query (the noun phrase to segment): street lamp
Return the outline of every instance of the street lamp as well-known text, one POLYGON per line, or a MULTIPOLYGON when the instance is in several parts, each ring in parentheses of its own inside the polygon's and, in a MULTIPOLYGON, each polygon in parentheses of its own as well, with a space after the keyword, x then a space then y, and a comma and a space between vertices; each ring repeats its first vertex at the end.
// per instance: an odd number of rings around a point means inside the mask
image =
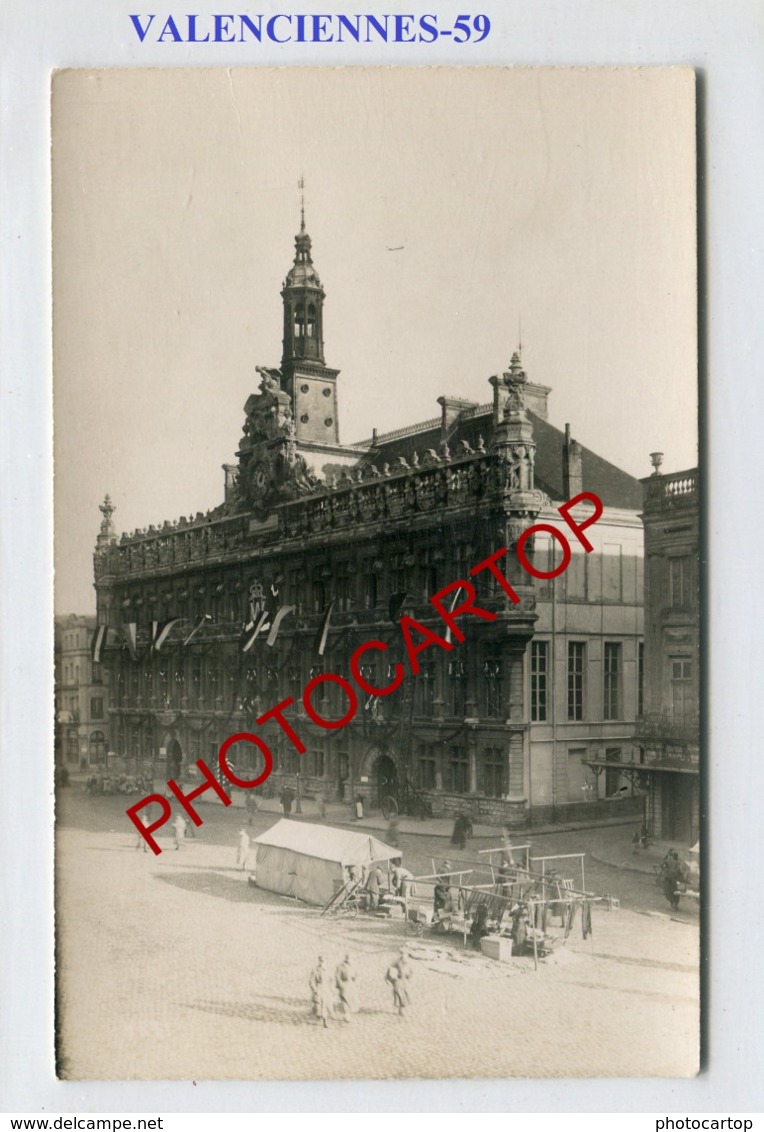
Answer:
POLYGON ((300 773, 298 768, 296 775, 296 795, 295 814, 302 814, 301 802, 300 773))

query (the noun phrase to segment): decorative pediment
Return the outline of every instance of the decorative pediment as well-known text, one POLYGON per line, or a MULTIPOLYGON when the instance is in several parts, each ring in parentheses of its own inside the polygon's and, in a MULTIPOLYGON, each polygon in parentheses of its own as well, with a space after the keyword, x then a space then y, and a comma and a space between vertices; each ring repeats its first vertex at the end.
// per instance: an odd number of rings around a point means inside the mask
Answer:
POLYGON ((262 367, 255 367, 261 376, 260 393, 250 395, 244 407, 245 421, 240 447, 243 452, 259 443, 272 441, 282 436, 293 436, 294 430, 290 395, 281 389, 281 374, 279 370, 262 367))

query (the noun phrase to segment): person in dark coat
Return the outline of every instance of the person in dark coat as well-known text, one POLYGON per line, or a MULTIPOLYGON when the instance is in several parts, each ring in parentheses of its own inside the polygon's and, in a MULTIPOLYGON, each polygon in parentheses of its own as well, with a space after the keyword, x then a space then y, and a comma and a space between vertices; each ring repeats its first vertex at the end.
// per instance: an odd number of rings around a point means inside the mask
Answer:
POLYGON ((376 911, 379 905, 379 901, 382 875, 380 869, 375 866, 371 866, 365 887, 368 894, 370 912, 376 911))
POLYGON ((461 811, 455 818, 453 831, 450 844, 464 850, 466 844, 466 840, 468 824, 466 815, 461 811))
POLYGON ((672 909, 678 911, 680 895, 678 888, 684 881, 683 870, 676 851, 671 849, 664 860, 663 881, 663 892, 672 909))
POLYGON ((402 950, 397 961, 389 966, 384 979, 392 986, 393 998, 393 1004, 399 1016, 403 1018, 406 1007, 410 1004, 409 983, 412 973, 406 953, 402 950))

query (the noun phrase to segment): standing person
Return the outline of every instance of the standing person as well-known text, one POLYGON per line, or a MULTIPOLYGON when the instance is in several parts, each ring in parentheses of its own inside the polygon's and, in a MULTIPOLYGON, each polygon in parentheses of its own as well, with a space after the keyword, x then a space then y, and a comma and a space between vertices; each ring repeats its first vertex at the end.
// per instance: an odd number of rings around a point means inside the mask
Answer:
MULTIPOLYGON (((148 851, 148 844, 144 836, 139 831, 134 849, 138 850, 142 845, 144 853, 148 851)), ((149 815, 139 814, 139 820, 142 826, 147 829, 150 823, 149 819, 149 815)))
POLYGON ((381 872, 378 868, 372 865, 366 883, 366 889, 369 899, 369 911, 376 911, 379 905, 380 885, 381 872))
POLYGON ((450 894, 450 878, 448 874, 452 864, 448 861, 443 861, 442 870, 444 871, 436 879, 433 891, 433 914, 436 919, 440 910, 445 911, 450 910, 451 899, 450 894))
POLYGON ((237 851, 237 865, 246 870, 250 847, 250 836, 243 827, 239 832, 239 837, 237 851))
POLYGON ((356 977, 351 965, 350 957, 347 953, 337 969, 335 975, 335 983, 339 997, 339 1005, 341 1009, 343 1019, 346 1023, 350 1023, 350 1015, 358 1010, 355 983, 356 977))
POLYGON ((404 1016, 405 1009, 410 1003, 410 993, 408 984, 412 974, 405 951, 401 950, 398 959, 388 969, 384 979, 391 985, 393 994, 393 1005, 400 1017, 404 1016))
POLYGON ((312 1009, 315 1016, 321 1020, 324 1027, 328 1028, 328 1018, 333 1014, 331 999, 328 973, 324 965, 323 957, 319 955, 317 965, 311 973, 309 982, 312 998, 312 1009))
POLYGON ((355 807, 355 820, 362 820, 364 815, 364 802, 363 798, 360 794, 356 796, 355 807))
POLYGON ((680 895, 678 887, 684 880, 683 870, 676 851, 672 849, 668 851, 663 863, 663 892, 672 909, 678 911, 680 895))
POLYGON ((173 824, 174 829, 175 845, 176 851, 180 849, 184 843, 187 823, 181 814, 177 814, 173 824))
POLYGON ((282 792, 280 799, 283 809, 284 816, 289 817, 291 813, 291 808, 293 797, 294 796, 291 790, 287 787, 282 792))
POLYGON ((316 802, 318 815, 320 822, 326 819, 326 803, 324 791, 319 791, 316 796, 316 802))
POLYGON ((401 861, 397 859, 392 870, 391 879, 394 895, 405 898, 406 894, 413 891, 413 874, 408 870, 403 867, 401 861))
POLYGON ((462 809, 456 816, 451 840, 451 844, 463 850, 466 845, 466 840, 468 825, 468 820, 466 815, 462 809))

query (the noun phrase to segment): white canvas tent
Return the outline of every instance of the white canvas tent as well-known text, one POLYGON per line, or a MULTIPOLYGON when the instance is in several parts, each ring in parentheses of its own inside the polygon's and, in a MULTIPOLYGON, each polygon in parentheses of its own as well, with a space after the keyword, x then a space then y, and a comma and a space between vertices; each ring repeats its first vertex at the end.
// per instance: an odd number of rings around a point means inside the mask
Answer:
POLYGON ((259 887, 294 897, 312 904, 325 905, 346 879, 345 866, 355 865, 360 876, 360 866, 368 868, 371 863, 401 857, 401 850, 385 844, 369 834, 286 819, 282 819, 266 832, 253 840, 256 850, 256 880, 259 887))

